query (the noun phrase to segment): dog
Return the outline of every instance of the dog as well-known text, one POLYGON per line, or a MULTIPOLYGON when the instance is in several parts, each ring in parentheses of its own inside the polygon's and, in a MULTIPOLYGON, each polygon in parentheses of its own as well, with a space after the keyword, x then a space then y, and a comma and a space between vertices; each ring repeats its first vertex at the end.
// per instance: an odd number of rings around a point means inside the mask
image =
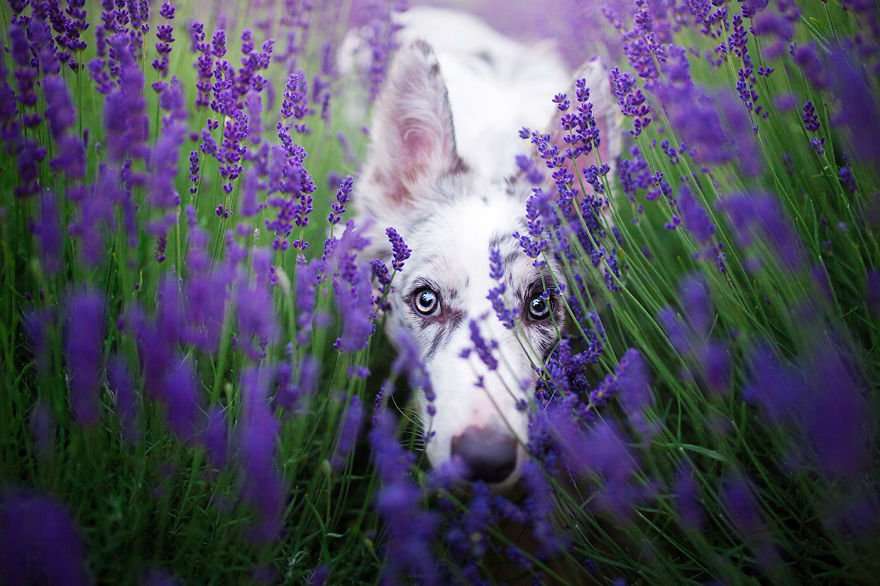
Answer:
MULTIPOLYGON (((516 136, 520 128, 551 129, 560 113, 550 98, 573 86, 573 77, 552 47, 546 44, 527 45, 501 35, 472 15, 433 8, 417 8, 402 15, 401 43, 373 108, 367 155, 353 197, 357 224, 364 226, 372 242, 367 254, 387 261, 392 255, 383 231, 394 226, 413 251, 404 270, 395 276, 389 295, 388 334, 406 330, 417 345, 437 397, 431 405, 423 393, 416 393, 417 410, 424 428, 431 431, 425 448, 431 467, 440 467, 455 459, 465 467, 467 478, 502 490, 516 484, 528 455, 528 401, 540 366, 558 338, 565 321, 564 308, 551 287, 562 275, 554 260, 536 264, 522 252, 514 233, 525 232, 525 201, 532 190, 515 165, 515 157, 530 147, 516 136), (518 315, 515 329, 505 328, 495 316, 486 292, 498 284, 490 275, 489 251, 497 250, 503 260, 504 304, 518 315), (493 341, 492 354, 500 366, 493 370, 473 352, 475 328, 481 338, 493 341)), ((612 161, 621 149, 616 106, 601 62, 593 59, 580 68, 574 78, 587 78, 597 119, 604 130, 602 161, 612 161)))

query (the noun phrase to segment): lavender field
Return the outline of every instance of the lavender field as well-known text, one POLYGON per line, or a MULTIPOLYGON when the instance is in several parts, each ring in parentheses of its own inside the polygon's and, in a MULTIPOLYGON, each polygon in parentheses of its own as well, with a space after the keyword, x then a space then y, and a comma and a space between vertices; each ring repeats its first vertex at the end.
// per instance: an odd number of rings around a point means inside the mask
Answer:
MULTIPOLYGON (((352 209, 370 138, 370 114, 401 41, 401 14, 425 3, 375 0, 3 0, 0 11, 0 585, 145 584, 876 584, 880 573, 880 141, 880 4, 871 0, 630 0, 431 3, 470 12, 523 43, 553 42, 572 71, 589 58, 601 56, 623 136, 605 136, 594 116, 594 97, 577 82, 545 97, 559 112, 555 128, 523 128, 508 137, 521 153, 511 164, 531 186, 514 246, 538 265, 551 261, 562 269, 544 293, 566 316, 528 389, 528 460, 513 491, 460 479, 454 467, 430 467, 424 451, 433 434, 406 398, 422 396, 432 410, 437 394, 418 347, 385 334, 392 292, 409 267, 414 245, 403 225, 380 226, 389 255, 379 257, 352 209), (621 139, 622 151, 615 161, 601 161, 600 146, 621 139), (346 43, 358 53, 351 71, 337 58, 346 43)), ((523 316, 504 305, 502 254, 489 249, 494 314, 467 316, 471 344, 461 355, 499 373, 506 365, 486 324, 497 322, 524 340, 523 316)))

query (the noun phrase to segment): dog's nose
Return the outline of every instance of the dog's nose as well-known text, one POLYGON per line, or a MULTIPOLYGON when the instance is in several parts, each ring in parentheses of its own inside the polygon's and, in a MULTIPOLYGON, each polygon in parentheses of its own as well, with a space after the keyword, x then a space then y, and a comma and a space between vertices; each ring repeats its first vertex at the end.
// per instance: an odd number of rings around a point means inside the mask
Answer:
POLYGON ((501 483, 515 470, 517 458, 517 444, 515 438, 509 434, 495 429, 482 427, 470 426, 462 433, 452 439, 451 450, 452 456, 461 458, 467 469, 469 480, 482 481, 489 483, 501 483))

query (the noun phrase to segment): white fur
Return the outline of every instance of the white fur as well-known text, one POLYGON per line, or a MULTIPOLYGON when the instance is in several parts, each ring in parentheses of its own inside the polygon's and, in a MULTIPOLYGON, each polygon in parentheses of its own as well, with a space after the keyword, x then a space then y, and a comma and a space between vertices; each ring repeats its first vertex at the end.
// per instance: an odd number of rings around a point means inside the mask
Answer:
MULTIPOLYGON (((391 255, 383 230, 393 225, 414 251, 402 272, 396 276, 390 298, 389 329, 406 328, 418 341, 437 396, 435 417, 430 421, 423 394, 417 394, 423 424, 437 434, 427 443, 427 454, 434 467, 450 460, 451 439, 472 425, 507 430, 521 442, 517 469, 504 484, 515 482, 525 456, 529 415, 515 407, 518 399, 527 399, 535 380, 534 364, 542 359, 557 335, 562 312, 556 312, 554 323, 528 324, 518 319, 519 339, 496 319, 486 293, 496 284, 489 276, 489 247, 496 243, 509 261, 505 267, 506 304, 522 313, 526 289, 555 268, 538 269, 522 254, 511 234, 525 231, 523 215, 528 186, 512 180, 515 154, 529 151, 529 145, 517 138, 518 128, 546 129, 554 115, 553 94, 568 90, 572 80, 556 53, 547 45, 524 45, 500 35, 472 16, 438 9, 418 8, 403 14, 403 41, 374 110, 369 154, 357 184, 354 200, 359 221, 371 225, 373 245, 369 253, 386 259, 391 255), (411 307, 411 293, 427 280, 436 285, 446 308, 456 319, 426 321, 411 307), (500 368, 492 373, 473 353, 463 361, 461 351, 472 346, 468 322, 477 319, 484 337, 497 340, 500 368)), ((609 88, 598 61, 589 62, 579 75, 588 77, 597 113, 612 112, 609 88)), ((340 60, 343 72, 356 66, 351 39, 343 45, 340 60)), ((610 141, 609 159, 619 149, 620 139, 616 130, 610 141)))

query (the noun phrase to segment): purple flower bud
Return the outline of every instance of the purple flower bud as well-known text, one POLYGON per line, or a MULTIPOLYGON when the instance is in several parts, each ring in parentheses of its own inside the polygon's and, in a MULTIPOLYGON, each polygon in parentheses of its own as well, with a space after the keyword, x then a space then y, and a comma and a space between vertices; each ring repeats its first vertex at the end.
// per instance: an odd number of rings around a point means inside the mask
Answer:
POLYGON ((820 124, 813 104, 810 100, 804 103, 802 110, 802 120, 807 131, 812 132, 817 132, 820 128, 820 124))

